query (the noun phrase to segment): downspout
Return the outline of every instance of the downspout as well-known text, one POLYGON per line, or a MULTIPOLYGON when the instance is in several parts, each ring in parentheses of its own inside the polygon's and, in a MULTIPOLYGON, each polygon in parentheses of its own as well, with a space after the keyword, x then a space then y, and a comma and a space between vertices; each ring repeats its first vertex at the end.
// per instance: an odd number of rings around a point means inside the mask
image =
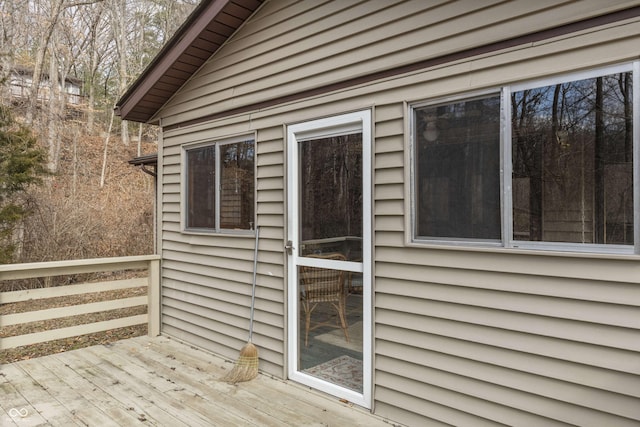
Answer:
POLYGON ((145 164, 141 164, 140 167, 143 172, 152 176, 155 178, 157 178, 157 173, 154 169, 154 171, 147 169, 145 164))

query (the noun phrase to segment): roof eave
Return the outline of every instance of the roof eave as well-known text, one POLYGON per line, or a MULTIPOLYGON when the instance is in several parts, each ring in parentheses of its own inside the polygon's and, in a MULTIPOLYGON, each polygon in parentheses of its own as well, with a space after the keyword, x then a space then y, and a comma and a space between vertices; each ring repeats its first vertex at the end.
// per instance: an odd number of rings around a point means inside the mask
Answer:
MULTIPOLYGON (((172 91, 172 95, 156 106, 153 112, 147 112, 135 111, 138 105, 172 66, 177 63, 181 56, 201 34, 205 32, 208 27, 232 0, 203 0, 196 8, 140 75, 120 98, 115 107, 115 113, 124 120, 149 123, 157 120, 156 116, 158 112, 187 80, 186 79, 172 91)), ((209 57, 216 52, 217 48, 210 52, 209 57)))

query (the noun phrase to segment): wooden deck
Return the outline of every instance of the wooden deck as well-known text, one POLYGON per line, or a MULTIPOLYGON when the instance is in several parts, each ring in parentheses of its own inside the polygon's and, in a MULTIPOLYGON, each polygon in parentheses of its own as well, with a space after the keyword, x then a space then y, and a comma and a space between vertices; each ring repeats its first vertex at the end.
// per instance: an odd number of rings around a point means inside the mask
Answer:
POLYGON ((385 422, 361 409, 296 384, 261 375, 249 382, 232 385, 217 380, 233 365, 213 355, 165 337, 139 337, 104 346, 95 346, 0 366, 0 426, 128 426, 132 425, 191 426, 390 426, 385 422))

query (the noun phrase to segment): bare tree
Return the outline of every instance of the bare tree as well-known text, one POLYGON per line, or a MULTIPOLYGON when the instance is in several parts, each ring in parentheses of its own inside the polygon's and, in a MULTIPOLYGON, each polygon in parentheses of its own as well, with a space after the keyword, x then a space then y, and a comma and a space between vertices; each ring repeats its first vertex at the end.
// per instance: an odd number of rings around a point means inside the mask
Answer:
POLYGON ((104 15, 105 8, 103 3, 99 3, 88 8, 87 13, 83 15, 83 20, 87 33, 88 40, 87 45, 87 54, 83 56, 88 105, 87 106, 87 128, 90 133, 94 131, 96 103, 96 87, 98 83, 98 74, 100 66, 108 51, 108 44, 106 35, 108 29, 105 24, 104 15))
MULTIPOLYGON (((128 34, 127 15, 128 9, 126 0, 110 0, 110 5, 111 23, 113 30, 113 37, 116 48, 116 59, 118 66, 118 73, 119 77, 118 82, 118 95, 122 95, 126 90, 129 82, 128 65, 128 34)), ((124 145, 128 146, 130 141, 127 121, 123 120, 121 124, 121 138, 124 145)))
POLYGON ((48 1, 44 0, 41 3, 36 5, 36 18, 40 25, 36 25, 33 29, 37 34, 34 38, 37 44, 36 49, 28 109, 26 113, 26 120, 28 124, 32 123, 38 101, 38 95, 45 62, 45 56, 61 10, 63 6, 64 0, 52 0, 48 1))
POLYGON ((15 49, 14 45, 15 31, 17 25, 17 21, 16 17, 18 13, 18 7, 15 1, 0 1, 0 81, 4 81, 8 78, 13 67, 13 56, 15 49))
MULTIPOLYGON (((154 186, 148 177, 127 166, 126 161, 135 151, 115 142, 121 125, 113 117, 113 105, 130 83, 147 65, 199 0, 0 0, 0 58, 1 76, 17 75, 15 81, 27 90, 16 113, 23 123, 27 117, 46 156, 45 165, 57 174, 46 176, 47 185, 30 193, 27 199, 34 215, 29 217, 19 241, 25 244, 20 261, 35 261, 147 253, 153 224, 151 203, 154 186), (84 107, 75 104, 80 95, 87 95, 88 105, 84 107), (83 84, 82 92, 71 98, 67 90, 76 90, 78 84, 83 84), (117 204, 118 209, 103 209, 117 204)), ((149 149, 141 136, 150 134, 149 124, 136 129, 144 148, 149 149)), ((125 123, 122 138, 128 138, 125 123)), ((9 78, 2 82, 9 88, 9 78)))

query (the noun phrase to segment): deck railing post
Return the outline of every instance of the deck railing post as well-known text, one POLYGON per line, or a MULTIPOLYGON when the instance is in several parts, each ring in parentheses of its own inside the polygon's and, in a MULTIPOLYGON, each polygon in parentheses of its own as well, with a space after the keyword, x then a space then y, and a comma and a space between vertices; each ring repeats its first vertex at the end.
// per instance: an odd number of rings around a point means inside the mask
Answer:
POLYGON ((160 260, 149 260, 148 289, 148 336, 153 337, 160 335, 160 260))

